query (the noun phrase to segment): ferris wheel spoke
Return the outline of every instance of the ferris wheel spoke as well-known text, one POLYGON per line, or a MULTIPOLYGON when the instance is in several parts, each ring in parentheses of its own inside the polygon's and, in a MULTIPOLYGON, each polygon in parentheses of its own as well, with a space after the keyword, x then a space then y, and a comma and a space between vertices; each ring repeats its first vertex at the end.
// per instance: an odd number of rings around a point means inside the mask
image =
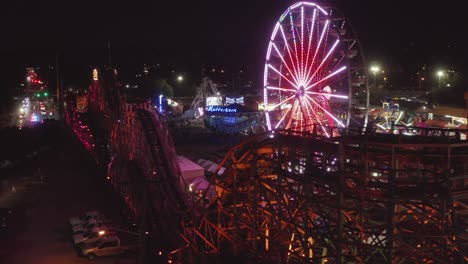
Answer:
POLYGON ((318 43, 312 60, 306 75, 307 76, 309 75, 312 69, 316 58, 319 50, 320 50, 321 44, 323 40, 324 36, 327 31, 327 29, 329 25, 329 20, 326 20, 325 25, 322 32, 318 43))
POLYGON ((287 78, 279 71, 270 64, 268 64, 268 67, 272 69, 281 76, 292 85, 297 89, 299 89, 298 86, 291 81, 287 78))
MULTIPOLYGON (((323 104, 324 108, 330 110, 330 108, 329 101, 327 100, 323 102, 323 104)), ((333 124, 333 121, 329 118, 333 115, 328 115, 327 118, 327 120, 329 124, 333 124)))
POLYGON ((293 95, 288 98, 273 106, 268 109, 268 111, 269 111, 273 110, 279 106, 283 105, 283 104, 292 99, 297 95, 293 95))
POLYGON ((277 53, 281 59, 281 60, 286 67, 289 73, 292 77, 296 83, 299 83, 297 78, 294 73, 293 73, 284 59, 284 58, 279 51, 276 45, 272 42, 272 45, 277 53))
MULTIPOLYGON (((318 116, 312 105, 311 105, 309 100, 305 100, 307 105, 311 109, 316 121, 318 121, 323 131, 326 135, 328 138, 329 136, 329 135, 324 126, 321 119, 318 116)), ((314 125, 316 124, 311 124, 314 125)))
MULTIPOLYGON (((331 87, 332 86, 336 83, 344 79, 345 78, 347 78, 347 74, 341 74, 337 77, 339 78, 335 78, 331 81, 326 83, 328 84, 327 85, 331 87)), ((334 70, 337 68, 332 69, 334 70)))
POLYGON ((291 48, 289 46, 287 39, 286 39, 284 31, 282 26, 280 25, 279 27, 284 41, 285 43, 286 48, 292 65, 295 73, 296 78, 294 79, 298 80, 299 79, 299 75, 297 70, 295 66, 295 63, 293 59, 291 48))
POLYGON ((309 79, 309 76, 306 76, 306 82, 305 86, 307 86, 313 79, 313 78, 321 68, 323 65, 327 60, 338 44, 339 43, 339 39, 337 39, 334 44, 328 52, 325 57, 315 71, 310 77, 309 79))
MULTIPOLYGON (((301 72, 304 73, 304 38, 304 6, 301 6, 301 68, 302 68, 301 72)), ((301 75, 303 75, 302 77, 304 80, 304 74, 301 75)))
POLYGON ((277 90, 289 92, 296 92, 296 90, 292 89, 278 87, 268 86, 267 85, 266 89, 271 90, 277 90))
POLYGON ((292 13, 290 11, 289 15, 290 19, 290 25, 293 38, 294 52, 296 59, 297 66, 298 72, 298 79, 300 80, 302 79, 301 75, 302 76, 300 65, 299 56, 298 54, 296 41, 294 24, 293 19, 292 13))
POLYGON ((307 49, 306 60, 304 69, 307 69, 308 65, 309 58, 310 52, 310 50, 314 33, 313 30, 314 30, 315 22, 317 11, 318 10, 314 8, 313 13, 312 21, 309 36, 308 48, 307 49))
MULTIPOLYGON (((333 81, 328 83, 329 86, 331 86, 337 82, 341 80, 347 76, 346 74, 341 74, 339 78, 334 79, 333 81)), ((344 58, 344 56, 342 56, 336 63, 335 65, 331 71, 334 72, 336 71, 338 66, 340 66, 342 61, 344 58)), ((321 76, 318 78, 316 78, 320 80, 323 77, 321 76)))
POLYGON ((318 103, 311 97, 308 95, 304 95, 309 99, 325 113, 338 123, 340 126, 345 127, 345 126, 340 120, 335 117, 328 111, 318 103))
POLYGON ((299 103, 304 121, 305 125, 306 126, 307 126, 309 122, 310 112, 307 106, 308 105, 303 105, 306 103, 302 102, 305 100, 303 98, 298 100, 299 102, 299 103), (307 111, 307 112, 303 109, 305 108, 307 111))
POLYGON ((291 124, 293 120, 295 114, 297 114, 294 112, 297 112, 297 101, 294 101, 291 112, 289 116, 288 122, 285 128, 288 129, 291 127, 291 124))
POLYGON ((307 94, 320 95, 331 97, 339 98, 344 99, 348 99, 348 96, 332 94, 330 93, 323 93, 308 91, 304 92, 307 94))
POLYGON ((291 110, 292 108, 292 107, 288 109, 285 114, 281 117, 280 121, 276 124, 275 129, 277 129, 282 122, 283 122, 285 118, 291 110))
POLYGON ((313 84, 306 87, 305 90, 306 91, 310 89, 320 83, 330 78, 346 69, 346 66, 344 66, 330 74, 319 81, 313 84))
MULTIPOLYGON (((329 49, 328 48, 329 34, 331 22, 330 22, 327 28, 326 27, 325 35, 324 39, 322 43, 323 43, 321 50, 318 55, 316 60, 316 64, 317 64, 320 66, 314 67, 316 66, 313 67, 319 69, 315 72, 318 72, 317 76, 323 76, 323 74, 327 72, 328 68, 328 64, 325 58, 326 54, 329 54, 325 52, 329 49), (319 63, 319 61, 326 63, 323 68, 319 63)), ((321 78, 316 78, 319 79, 321 78)))

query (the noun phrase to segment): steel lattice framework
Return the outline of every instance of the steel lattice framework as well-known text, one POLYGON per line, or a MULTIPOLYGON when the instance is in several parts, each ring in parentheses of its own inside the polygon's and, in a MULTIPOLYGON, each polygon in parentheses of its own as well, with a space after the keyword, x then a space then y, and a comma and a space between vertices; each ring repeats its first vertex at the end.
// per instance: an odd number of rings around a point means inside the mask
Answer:
POLYGON ((170 133, 161 116, 148 104, 127 104, 120 95, 110 95, 117 89, 116 82, 110 82, 112 87, 105 88, 99 83, 94 83, 97 96, 90 100, 93 111, 102 111, 100 116, 112 121, 109 142, 112 159, 109 165, 108 179, 122 195, 132 215, 140 224, 140 230, 150 232, 155 239, 151 245, 166 252, 177 262, 190 263, 211 260, 220 262, 233 259, 243 262, 276 263, 463 263, 467 261, 468 243, 468 142, 461 140, 460 134, 468 131, 463 131, 410 128, 412 136, 401 134, 362 134, 362 129, 341 129, 313 124, 310 130, 276 130, 254 136, 231 149, 220 166, 228 169, 223 177, 210 177, 211 185, 216 187, 216 195, 210 197, 207 191, 201 195, 190 192, 180 174, 170 133))
POLYGON ((468 258, 462 254, 467 251, 466 234, 463 228, 467 227, 466 215, 468 143, 450 142, 448 138, 430 137, 421 142, 415 137, 371 134, 363 136, 348 130, 339 132, 344 136, 331 140, 319 134, 304 134, 299 138, 296 132, 280 131, 251 138, 230 151, 221 165, 228 168, 228 177, 216 179, 217 197, 208 207, 200 211, 202 216, 188 234, 192 234, 191 245, 199 252, 208 252, 231 256, 241 256, 265 263, 279 262, 284 263, 463 263, 468 258))

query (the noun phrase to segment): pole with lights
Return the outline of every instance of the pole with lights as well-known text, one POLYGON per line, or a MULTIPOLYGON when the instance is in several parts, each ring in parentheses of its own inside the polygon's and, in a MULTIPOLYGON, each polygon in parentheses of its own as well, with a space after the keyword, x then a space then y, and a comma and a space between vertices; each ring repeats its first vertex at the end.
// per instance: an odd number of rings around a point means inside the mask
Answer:
POLYGON ((372 65, 374 66, 371 66, 370 70, 373 75, 373 86, 377 85, 376 84, 376 74, 380 71, 380 67, 376 65, 372 65))
POLYGON ((441 86, 441 79, 444 75, 444 71, 440 70, 437 72, 438 82, 438 86, 439 90, 441 86))
MULTIPOLYGON (((364 123, 364 129, 367 129, 368 122, 369 118, 370 100, 370 90, 369 85, 367 85, 366 94, 366 111, 364 123)), ((376 87, 376 74, 380 71, 380 67, 377 65, 373 65, 370 67, 370 71, 373 75, 373 82, 372 87, 376 87)))
POLYGON ((162 102, 163 104, 162 100, 163 96, 161 93, 159 96, 159 109, 161 113, 163 110, 163 105, 162 102))

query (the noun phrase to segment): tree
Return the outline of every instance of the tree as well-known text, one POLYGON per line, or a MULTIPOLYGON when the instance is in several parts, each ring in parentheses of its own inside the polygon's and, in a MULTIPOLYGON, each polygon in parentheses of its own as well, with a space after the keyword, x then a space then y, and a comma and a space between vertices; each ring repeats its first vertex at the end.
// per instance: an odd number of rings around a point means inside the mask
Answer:
MULTIPOLYGON (((165 97, 172 97, 174 94, 174 90, 172 86, 168 83, 166 79, 160 78, 156 80, 156 84, 155 91, 153 92, 157 93, 156 95, 161 95, 161 94, 165 97)), ((152 94, 154 95, 156 94, 152 94)))

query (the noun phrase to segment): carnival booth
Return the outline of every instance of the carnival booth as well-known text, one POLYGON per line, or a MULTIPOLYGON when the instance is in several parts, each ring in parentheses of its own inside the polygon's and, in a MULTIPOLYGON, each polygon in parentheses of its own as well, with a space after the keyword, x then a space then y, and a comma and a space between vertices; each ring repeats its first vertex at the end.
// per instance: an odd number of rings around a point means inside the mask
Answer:
POLYGON ((245 133, 250 134, 259 132, 262 128, 263 121, 263 116, 261 112, 251 109, 238 103, 234 103, 226 106, 218 105, 217 106, 213 105, 206 107, 206 118, 208 126, 218 132, 228 134, 232 134, 245 133))

